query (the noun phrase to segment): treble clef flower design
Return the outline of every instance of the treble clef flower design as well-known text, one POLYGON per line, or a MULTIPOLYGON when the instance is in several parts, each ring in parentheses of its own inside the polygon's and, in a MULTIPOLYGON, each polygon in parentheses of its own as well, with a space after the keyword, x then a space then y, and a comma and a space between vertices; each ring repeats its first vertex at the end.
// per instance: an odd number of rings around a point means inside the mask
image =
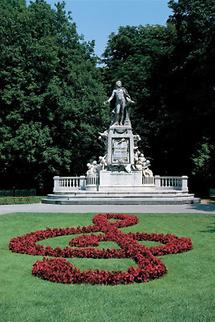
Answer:
POLYGON ((174 254, 187 251, 192 248, 192 242, 190 238, 184 237, 180 237, 170 234, 144 233, 146 232, 125 233, 119 229, 137 224, 138 220, 137 216, 122 214, 98 214, 93 217, 93 225, 79 227, 59 228, 48 229, 33 232, 10 239, 9 247, 12 252, 33 255, 45 256, 43 260, 39 260, 34 263, 32 270, 32 274, 43 279, 54 282, 67 283, 112 284, 110 285, 146 282, 152 279, 159 278, 167 272, 166 266, 157 256, 162 256, 168 254, 174 254), (85 270, 87 271, 81 271, 66 259, 75 257, 100 259, 98 258, 131 258, 137 265, 129 267, 127 271, 85 270), (76 234, 82 234, 70 240, 69 245, 62 249, 59 247, 54 248, 38 244, 39 241, 49 238, 76 234), (113 241, 119 245, 120 249, 109 248, 107 249, 101 249, 95 248, 102 241, 113 241), (138 242, 140 241, 154 241, 164 245, 148 247, 138 242))

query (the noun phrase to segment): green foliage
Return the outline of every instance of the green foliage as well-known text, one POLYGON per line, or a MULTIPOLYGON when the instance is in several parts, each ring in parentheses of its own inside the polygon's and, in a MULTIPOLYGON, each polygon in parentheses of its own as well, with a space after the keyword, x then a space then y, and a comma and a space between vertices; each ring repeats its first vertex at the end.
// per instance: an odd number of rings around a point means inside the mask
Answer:
POLYGON ((69 15, 65 13, 64 4, 57 4, 54 11, 44 0, 38 0, 32 3, 27 8, 23 1, 1 1, 0 14, 0 89, 1 93, 0 100, 1 107, 0 116, 0 134, 1 138, 0 149, 0 165, 2 178, 10 184, 35 186, 39 189, 51 188, 53 174, 65 175, 70 173, 79 174, 84 173, 87 160, 98 154, 101 148, 95 139, 99 130, 103 129, 107 119, 107 111, 103 110, 104 92, 96 65, 96 61, 93 51, 93 43, 86 43, 81 40, 76 31, 76 26, 69 15))
POLYGON ((187 1, 181 0, 179 1, 170 1, 169 4, 173 11, 173 15, 169 18, 169 22, 174 24, 176 29, 177 35, 174 53, 173 52, 174 71, 170 79, 171 84, 170 89, 172 94, 170 97, 170 102, 178 112, 178 116, 183 120, 182 130, 183 130, 182 140, 185 145, 185 159, 190 160, 189 171, 196 176, 194 179, 200 189, 203 182, 206 190, 207 191, 212 179, 215 179, 214 169, 215 167, 215 160, 213 154, 215 138, 214 126, 215 110, 215 89, 214 85, 215 65, 215 53, 214 49, 215 43, 215 2, 211 0, 204 1, 196 0, 187 1), (201 141, 204 137, 208 138, 208 142, 201 141))
POLYGON ((5 190, 7 189, 0 190, 0 197, 10 196, 17 197, 32 196, 36 196, 36 190, 34 189, 15 189, 15 186, 13 189, 5 190))
POLYGON ((208 163, 210 159, 210 155, 211 151, 210 150, 210 146, 207 144, 209 143, 202 143, 200 147, 196 152, 196 156, 195 154, 193 158, 194 166, 195 166, 193 172, 194 175, 199 172, 204 174, 208 172, 208 163))
POLYGON ((181 0, 177 1, 171 0, 169 2, 169 7, 173 10, 173 14, 169 19, 169 21, 175 24, 178 35, 178 40, 187 52, 188 56, 187 57, 188 60, 193 58, 197 55, 201 55, 206 52, 208 45, 213 41, 214 25, 215 4, 213 0, 207 0, 203 1, 199 0, 181 0))
POLYGON ((214 163, 215 155, 215 145, 210 142, 208 138, 203 138, 203 139, 197 146, 197 148, 195 152, 192 156, 193 165, 193 169, 192 174, 196 177, 198 177, 200 181, 203 186, 201 190, 204 192, 206 191, 208 192, 210 187, 213 187, 214 185, 215 161, 214 163))
POLYGON ((25 204, 40 203, 43 197, 37 196, 27 196, 25 197, 0 197, 0 205, 8 205, 21 204, 25 204))

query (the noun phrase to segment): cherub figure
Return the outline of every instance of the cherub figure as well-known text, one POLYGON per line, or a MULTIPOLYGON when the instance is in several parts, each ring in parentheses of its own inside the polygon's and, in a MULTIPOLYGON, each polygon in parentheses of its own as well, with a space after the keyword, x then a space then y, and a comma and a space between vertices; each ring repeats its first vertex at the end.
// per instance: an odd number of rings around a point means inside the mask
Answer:
POLYGON ((107 166, 106 155, 104 157, 100 156, 99 157, 99 166, 100 170, 104 170, 107 166))

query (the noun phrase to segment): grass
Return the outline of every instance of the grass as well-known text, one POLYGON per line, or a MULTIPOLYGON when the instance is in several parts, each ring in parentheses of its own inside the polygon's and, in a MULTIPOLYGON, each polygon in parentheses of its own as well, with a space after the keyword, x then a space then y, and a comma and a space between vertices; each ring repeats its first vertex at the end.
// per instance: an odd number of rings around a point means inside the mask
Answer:
POLYGON ((0 197, 0 205, 4 205, 19 204, 25 204, 40 203, 41 201, 44 197, 40 196, 25 196, 17 197, 7 196, 3 196, 5 197, 0 197))
MULTIPOLYGON (((194 248, 190 252, 174 255, 169 255, 162 257, 168 269, 168 273, 163 277, 145 284, 137 284, 113 286, 89 285, 66 285, 48 282, 35 277, 31 275, 32 264, 40 257, 11 253, 8 249, 8 242, 12 237, 47 227, 64 227, 91 224, 92 214, 13 214, 0 216, 0 321, 5 322, 72 322, 138 322, 142 321, 151 322, 183 322, 215 322, 214 303, 215 288, 214 283, 214 273, 215 254, 214 250, 215 216, 194 214, 147 214, 139 215, 140 221, 138 225, 122 229, 126 231, 139 231, 169 233, 173 233, 179 236, 187 236, 192 238, 194 248)), ((124 270, 133 263, 131 259, 75 259, 70 260, 81 269, 95 268, 115 270, 120 269, 124 270)), ((71 236, 50 239, 41 242, 53 246, 63 246, 67 244, 71 236)), ((117 247, 114 243, 109 242, 106 246, 104 242, 99 247, 117 247)))

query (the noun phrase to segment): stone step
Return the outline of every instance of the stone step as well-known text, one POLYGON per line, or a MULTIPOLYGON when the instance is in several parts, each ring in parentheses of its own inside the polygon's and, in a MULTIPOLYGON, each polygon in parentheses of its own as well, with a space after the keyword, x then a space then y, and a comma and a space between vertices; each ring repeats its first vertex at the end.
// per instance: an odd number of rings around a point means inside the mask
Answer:
POLYGON ((148 197, 155 196, 186 196, 191 195, 189 196, 194 196, 194 194, 190 194, 187 192, 172 190, 170 191, 166 191, 158 192, 160 191, 152 192, 102 192, 98 191, 92 192, 87 191, 68 193, 60 193, 48 194, 49 199, 50 198, 55 198, 70 197, 68 198, 77 197, 81 198, 84 197, 92 198, 96 197, 100 198, 101 197, 145 197, 150 196, 148 197))
POLYGON ((110 194, 92 194, 88 195, 84 194, 76 195, 49 195, 41 201, 44 203, 57 204, 67 205, 66 204, 76 205, 74 204, 81 205, 79 204, 87 205, 87 204, 91 205, 108 204, 112 205, 120 204, 124 205, 126 204, 131 205, 146 204, 150 205, 157 204, 189 204, 199 202, 199 198, 195 198, 193 194, 171 193, 172 194, 141 194, 137 195, 125 194, 120 194, 116 195, 110 194))

